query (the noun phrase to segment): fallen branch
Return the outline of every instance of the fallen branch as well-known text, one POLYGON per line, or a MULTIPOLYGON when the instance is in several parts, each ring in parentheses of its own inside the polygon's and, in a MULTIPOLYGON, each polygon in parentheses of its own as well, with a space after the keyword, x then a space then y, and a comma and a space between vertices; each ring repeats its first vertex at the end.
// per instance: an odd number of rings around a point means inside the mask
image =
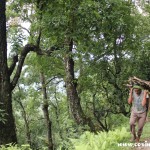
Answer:
POLYGON ((128 85, 127 83, 126 86, 131 87, 135 84, 139 85, 145 89, 146 90, 150 91, 150 81, 143 80, 138 78, 134 76, 135 77, 130 77, 128 81, 128 85))

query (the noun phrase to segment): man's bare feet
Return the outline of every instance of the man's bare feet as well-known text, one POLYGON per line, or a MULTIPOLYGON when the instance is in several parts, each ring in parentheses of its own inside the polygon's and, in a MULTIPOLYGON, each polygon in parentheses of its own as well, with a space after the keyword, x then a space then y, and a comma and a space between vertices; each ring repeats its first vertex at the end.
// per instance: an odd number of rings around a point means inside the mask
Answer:
POLYGON ((136 135, 133 135, 130 141, 131 142, 135 142, 137 138, 136 139, 136 135))
POLYGON ((137 137, 136 140, 137 144, 140 140, 140 137, 137 137))

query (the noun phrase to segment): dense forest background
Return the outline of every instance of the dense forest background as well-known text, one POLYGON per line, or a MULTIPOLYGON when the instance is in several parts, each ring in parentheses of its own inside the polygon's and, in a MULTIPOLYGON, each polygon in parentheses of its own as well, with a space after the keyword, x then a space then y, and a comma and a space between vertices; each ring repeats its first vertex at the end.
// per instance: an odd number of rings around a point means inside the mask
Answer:
MULTIPOLYGON (((130 107, 127 103, 128 93, 128 89, 125 85, 129 77, 136 76, 145 80, 150 80, 150 68, 149 64, 150 60, 150 6, 149 1, 113 0, 17 0, 7 0, 6 5, 6 20, 7 46, 7 54, 5 48, 4 50, 7 55, 7 60, 0 63, 7 62, 7 67, 3 71, 8 71, 7 77, 9 78, 9 82, 12 104, 10 100, 6 101, 4 95, 9 88, 0 88, 5 90, 1 91, 0 112, 0 130, 1 136, 0 144, 7 144, 12 142, 16 142, 20 145, 28 145, 32 149, 46 149, 50 150, 55 149, 77 149, 84 150, 85 145, 81 145, 75 146, 73 140, 81 138, 80 141, 85 140, 89 135, 92 139, 94 135, 104 139, 110 131, 118 129, 116 133, 122 132, 125 136, 124 128, 120 131, 118 127, 127 127, 130 113, 130 107), (12 108, 12 112, 7 109, 8 104, 12 108), (14 120, 10 118, 13 111, 14 120), (10 131, 9 124, 14 126, 10 131), (98 136, 96 133, 102 133, 98 136)), ((0 33, 0 40, 3 36, 3 28, 0 33)), ((3 0, 0 3, 2 9, 5 0, 3 0)), ((117 136, 113 136, 111 140, 113 141, 117 136)), ((6 77, 3 72, 1 78, 6 77)), ((0 45, 1 51, 4 45, 0 45)), ((2 79, 0 84, 5 83, 2 79)), ((103 149, 107 146, 105 142, 103 149)))

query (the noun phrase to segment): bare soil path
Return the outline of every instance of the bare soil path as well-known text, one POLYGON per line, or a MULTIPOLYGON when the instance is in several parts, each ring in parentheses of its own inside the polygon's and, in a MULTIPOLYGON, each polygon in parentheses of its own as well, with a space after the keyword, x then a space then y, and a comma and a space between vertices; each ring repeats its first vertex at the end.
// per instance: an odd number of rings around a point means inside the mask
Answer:
POLYGON ((145 139, 141 140, 138 144, 137 142, 136 145, 132 150, 150 150, 150 139, 145 139))

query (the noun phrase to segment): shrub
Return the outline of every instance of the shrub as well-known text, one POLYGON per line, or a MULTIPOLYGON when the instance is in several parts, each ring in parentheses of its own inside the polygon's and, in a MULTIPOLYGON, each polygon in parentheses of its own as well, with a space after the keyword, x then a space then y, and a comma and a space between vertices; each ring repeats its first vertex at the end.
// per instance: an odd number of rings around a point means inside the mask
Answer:
POLYGON ((128 139, 130 134, 127 131, 125 127, 121 128, 123 129, 117 129, 113 131, 109 131, 108 133, 104 132, 100 132, 96 134, 90 132, 86 132, 82 135, 81 135, 79 139, 71 139, 72 142, 74 146, 75 150, 109 150, 107 149, 115 150, 119 150, 120 148, 119 146, 118 148, 118 143, 124 142, 128 139))
POLYGON ((8 145, 4 145, 0 146, 0 150, 31 150, 29 145, 28 144, 24 145, 21 145, 21 147, 18 146, 13 144, 6 144, 8 145))

